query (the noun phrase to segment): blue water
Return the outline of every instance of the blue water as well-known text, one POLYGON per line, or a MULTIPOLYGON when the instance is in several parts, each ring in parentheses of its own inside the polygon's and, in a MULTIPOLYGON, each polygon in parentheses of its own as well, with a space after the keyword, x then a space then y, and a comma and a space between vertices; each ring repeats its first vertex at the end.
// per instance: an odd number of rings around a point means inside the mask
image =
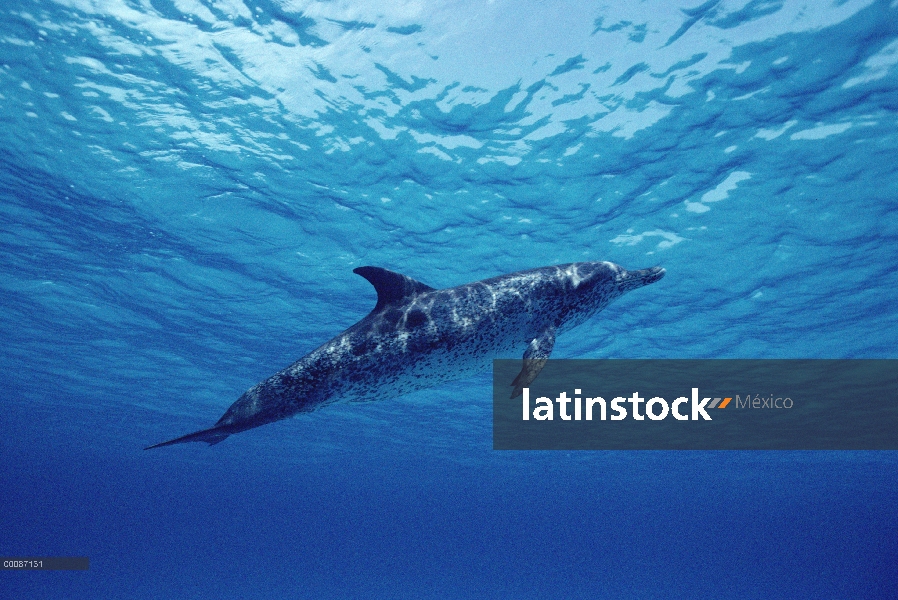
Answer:
POLYGON ((360 265, 384 266, 441 288, 522 269, 581 260, 611 260, 630 268, 664 265, 665 279, 625 297, 556 343, 555 357, 687 358, 898 357, 898 3, 888 0, 648 2, 424 1, 305 2, 294 0, 7 0, 0 16, 0 555, 90 556, 88 572, 1 572, 1 598, 897 598, 898 587, 898 452, 493 452, 489 374, 384 402, 338 405, 231 437, 215 448, 191 444, 144 452, 142 447, 211 425, 245 389, 288 364, 364 316, 376 301, 371 285, 350 271, 360 265))

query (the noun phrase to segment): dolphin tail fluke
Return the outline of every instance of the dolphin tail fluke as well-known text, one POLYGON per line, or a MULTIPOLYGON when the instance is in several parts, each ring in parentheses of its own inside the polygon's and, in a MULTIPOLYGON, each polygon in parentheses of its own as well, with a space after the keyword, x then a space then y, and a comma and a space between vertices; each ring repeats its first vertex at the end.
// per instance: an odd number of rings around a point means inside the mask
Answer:
POLYGON ((167 441, 159 443, 146 447, 145 450, 182 443, 191 442, 206 442, 211 446, 219 443, 228 437, 230 434, 225 427, 220 426, 199 431, 167 441))

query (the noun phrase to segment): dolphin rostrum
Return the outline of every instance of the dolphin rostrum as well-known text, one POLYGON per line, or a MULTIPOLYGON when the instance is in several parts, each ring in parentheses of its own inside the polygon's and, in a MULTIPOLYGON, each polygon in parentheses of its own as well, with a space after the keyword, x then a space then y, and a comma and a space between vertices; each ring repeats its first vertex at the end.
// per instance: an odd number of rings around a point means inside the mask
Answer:
POLYGON ((228 409, 214 427, 147 447, 152 448, 199 440, 215 445, 230 435, 279 420, 341 400, 354 401, 386 399, 488 370, 492 358, 523 354, 523 368, 513 382, 512 399, 534 380, 552 352, 556 334, 581 324, 623 293, 658 281, 666 273, 660 266, 631 272, 609 262, 582 262, 521 271, 447 289, 435 289, 401 274, 368 265, 353 270, 374 285, 378 303, 365 318, 299 360, 249 389, 228 409))

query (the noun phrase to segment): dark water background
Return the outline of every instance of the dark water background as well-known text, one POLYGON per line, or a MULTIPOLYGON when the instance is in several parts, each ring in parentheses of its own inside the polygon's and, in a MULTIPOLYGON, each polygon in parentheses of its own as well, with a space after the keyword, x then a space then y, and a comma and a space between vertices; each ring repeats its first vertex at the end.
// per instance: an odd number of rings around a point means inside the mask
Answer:
POLYGON ((890 1, 797 2, 773 0, 596 4, 581 2, 292 2, 276 0, 11 0, 0 12, 0 555, 89 555, 90 572, 0 574, 3 598, 898 598, 898 456, 885 452, 493 452, 489 374, 381 403, 341 405, 235 436, 212 449, 198 444, 143 452, 143 446, 211 425, 241 392, 357 321, 375 304, 373 289, 350 270, 364 264, 383 265, 440 288, 531 267, 581 260, 611 260, 632 268, 662 264, 668 277, 627 296, 555 345, 556 357, 681 358, 894 358, 898 328, 898 7, 890 1))

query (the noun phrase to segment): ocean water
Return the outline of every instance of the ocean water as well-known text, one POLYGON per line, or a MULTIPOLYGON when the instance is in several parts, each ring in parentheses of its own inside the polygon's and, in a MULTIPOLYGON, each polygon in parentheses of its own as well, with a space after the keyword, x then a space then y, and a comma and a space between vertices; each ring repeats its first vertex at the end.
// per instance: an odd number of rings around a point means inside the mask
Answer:
POLYGON ((558 339, 553 356, 593 358, 898 358, 898 5, 894 0, 735 0, 630 2, 431 0, 6 0, 0 14, 0 555, 89 556, 89 572, 0 572, 1 598, 536 598, 898 598, 898 452, 493 452, 490 374, 381 402, 337 405, 231 437, 221 445, 188 444, 144 452, 144 446, 212 425, 239 394, 363 317, 374 306, 375 292, 352 268, 379 265, 442 288, 531 267, 584 260, 611 260, 631 269, 662 265, 668 276, 617 301, 586 324, 558 339))

